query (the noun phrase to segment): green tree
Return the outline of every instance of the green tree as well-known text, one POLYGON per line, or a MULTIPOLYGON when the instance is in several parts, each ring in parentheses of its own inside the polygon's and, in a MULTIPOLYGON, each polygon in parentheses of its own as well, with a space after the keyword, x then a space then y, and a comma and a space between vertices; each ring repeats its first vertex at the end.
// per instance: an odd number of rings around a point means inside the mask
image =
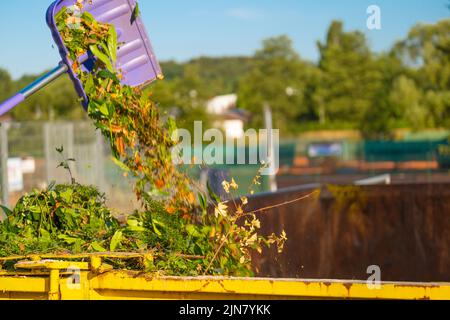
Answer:
POLYGON ((432 116, 432 124, 436 126, 450 126, 450 38, 450 19, 446 19, 434 24, 420 24, 412 28, 405 40, 398 43, 394 46, 394 51, 404 63, 414 69, 413 76, 417 83, 424 93, 423 103, 425 107, 432 116))
POLYGON ((7 99, 12 95, 13 91, 13 82, 9 73, 5 70, 0 68, 0 102, 1 102, 7 99))
POLYGON ((404 117, 410 127, 416 130, 427 127, 428 123, 428 114, 427 109, 422 105, 423 97, 423 93, 417 86, 413 80, 405 76, 401 76, 395 80, 389 98, 390 103, 393 108, 404 114, 404 117))
POLYGON ((213 96, 231 93, 235 93, 238 88, 239 83, 243 76, 252 69, 254 62, 253 57, 242 57, 238 56, 236 57, 202 57, 189 61, 186 65, 186 67, 191 66, 198 68, 198 72, 200 77, 209 83, 215 83, 214 87, 210 89, 213 96))
MULTIPOLYGON (((54 120, 61 119, 74 120, 86 118, 86 116, 72 83, 68 76, 64 76, 57 80, 29 98, 24 102, 11 111, 13 118, 18 121, 41 120, 54 120)), ((34 76, 24 76, 15 82, 15 90, 18 91, 32 82, 38 77, 34 76)))
POLYGON ((316 111, 322 124, 331 121, 359 122, 368 109, 371 107, 376 93, 379 89, 381 82, 381 75, 377 68, 376 63, 368 46, 365 36, 360 32, 344 32, 342 23, 338 21, 334 21, 330 26, 325 43, 318 43, 321 57, 319 63, 319 67, 322 73, 319 85, 316 90, 314 100, 316 104, 316 111))
POLYGON ((178 127, 193 131, 194 121, 202 121, 206 127, 209 122, 209 117, 206 111, 206 106, 207 100, 211 98, 210 88, 206 82, 199 76, 199 69, 195 66, 186 66, 183 71, 183 75, 171 81, 165 80, 157 82, 148 89, 153 92, 153 100, 169 115, 175 117, 178 127))
POLYGON ((298 54, 293 47, 293 43, 291 39, 286 35, 281 35, 281 36, 270 38, 263 40, 263 47, 256 51, 255 58, 265 60, 279 59, 287 61, 296 61, 300 59, 298 54))
POLYGON ((176 63, 178 62, 171 60, 169 61, 161 62, 161 64, 160 64, 164 74, 166 80, 170 81, 183 76, 184 65, 180 63, 176 63))
POLYGON ((392 88, 395 81, 402 76, 406 77, 407 71, 398 58, 392 54, 381 54, 375 58, 378 71, 382 77, 379 88, 370 107, 365 112, 358 126, 363 136, 368 139, 389 139, 393 138, 393 130, 403 124, 404 120, 404 109, 401 104, 395 104, 393 99, 389 99, 392 94, 392 88))
POLYGON ((304 103, 305 91, 308 80, 315 68, 312 64, 308 64, 301 60, 293 47, 292 42, 286 35, 274 38, 268 39, 263 42, 263 48, 256 52, 254 67, 240 82, 238 93, 238 107, 248 110, 252 113, 252 121, 251 125, 255 127, 260 127, 264 125, 262 109, 265 103, 269 104, 272 108, 274 120, 274 126, 285 131, 294 131, 298 125, 297 121, 301 115, 308 113, 308 108, 304 103))

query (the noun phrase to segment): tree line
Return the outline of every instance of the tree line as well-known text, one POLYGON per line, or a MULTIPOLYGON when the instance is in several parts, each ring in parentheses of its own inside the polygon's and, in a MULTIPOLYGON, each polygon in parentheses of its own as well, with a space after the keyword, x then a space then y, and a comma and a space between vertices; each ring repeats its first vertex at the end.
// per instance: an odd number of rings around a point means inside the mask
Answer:
MULTIPOLYGON (((218 58, 202 57, 183 63, 168 61, 161 63, 166 79, 156 83, 149 88, 160 108, 177 117, 180 127, 190 128, 194 120, 209 121, 205 108, 206 102, 215 95, 238 93, 238 107, 251 111, 252 117, 249 126, 257 127, 263 125, 262 112, 263 105, 267 103, 272 107, 275 126, 290 134, 312 129, 347 128, 358 129, 367 138, 391 138, 394 130, 398 128, 408 128, 415 129, 450 127, 450 18, 432 24, 419 24, 412 28, 406 38, 394 44, 388 52, 376 53, 372 51, 364 34, 358 31, 345 31, 342 21, 333 21, 328 30, 325 40, 317 43, 320 57, 318 62, 306 61, 296 51, 290 38, 284 35, 264 40, 260 49, 250 57, 226 57, 218 58)), ((12 117, 16 120, 82 119, 86 117, 68 77, 64 77, 53 84, 12 111, 12 117)), ((0 69, 0 100, 4 99, 37 77, 25 76, 13 82, 7 71, 0 69)))

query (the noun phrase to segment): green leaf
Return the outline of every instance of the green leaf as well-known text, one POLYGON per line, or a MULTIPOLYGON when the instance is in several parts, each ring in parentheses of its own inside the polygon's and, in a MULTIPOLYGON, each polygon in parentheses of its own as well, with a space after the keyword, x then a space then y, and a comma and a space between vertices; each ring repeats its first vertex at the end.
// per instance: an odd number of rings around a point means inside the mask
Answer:
POLYGON ((170 196, 170 192, 166 190, 161 190, 155 187, 151 187, 153 188, 148 192, 145 194, 151 197, 148 199, 162 197, 166 197, 170 196))
POLYGON ((133 24, 140 15, 140 9, 138 3, 136 3, 136 5, 134 9, 133 10, 132 15, 130 21, 131 24, 133 24))
POLYGON ((198 238, 202 236, 202 234, 198 231, 196 226, 192 225, 187 225, 186 227, 186 231, 187 231, 189 235, 195 238, 198 238))
POLYGON ((41 228, 40 231, 41 238, 40 236, 40 238, 47 240, 51 240, 51 236, 49 232, 44 229, 41 228))
POLYGON ((59 235, 58 238, 59 239, 70 245, 72 245, 79 241, 80 241, 80 239, 67 236, 68 235, 59 235))
POLYGON ((6 215, 7 216, 11 216, 13 213, 10 209, 5 206, 1 205, 0 206, 0 207, 6 215))
POLYGON ((135 232, 145 232, 146 230, 145 228, 140 225, 139 221, 138 221, 134 219, 128 219, 127 223, 128 227, 129 230, 135 232))
POLYGON ((47 189, 51 191, 53 190, 56 185, 56 181, 51 181, 47 189))
POLYGON ((102 70, 97 73, 97 76, 103 79, 110 79, 116 82, 116 83, 120 83, 120 81, 117 76, 117 75, 113 73, 108 70, 102 70))
POLYGON ((115 109, 114 105, 112 103, 108 103, 107 105, 109 117, 112 118, 114 115, 116 110, 115 109))
POLYGON ((96 22, 96 21, 93 15, 87 11, 83 13, 82 18, 91 23, 96 22))
POLYGON ((95 91, 95 87, 94 80, 91 74, 88 74, 87 80, 84 83, 84 89, 88 95, 94 92, 95 91))
POLYGON ((114 72, 114 69, 110 59, 105 53, 101 52, 97 45, 91 45, 89 48, 92 53, 95 56, 102 62, 104 63, 107 68, 110 72, 114 72))
POLYGON ((107 105, 105 104, 103 104, 99 106, 99 111, 104 115, 107 117, 109 117, 109 110, 107 105))
POLYGON ((56 211, 59 212, 61 212, 64 216, 64 218, 68 228, 74 230, 72 229, 77 229, 79 226, 76 221, 77 214, 75 209, 71 208, 65 208, 61 210, 56 211))
POLYGON ((91 242, 91 247, 94 251, 99 252, 107 252, 107 249, 106 249, 97 242, 93 242, 92 244, 91 242))
POLYGON ((62 19, 62 16, 66 14, 67 12, 67 7, 62 7, 62 8, 55 16, 55 21, 58 21, 62 19))
POLYGON ((152 222, 153 229, 156 235, 157 234, 160 238, 162 235, 162 234, 160 230, 158 229, 157 225, 162 226, 160 227, 165 227, 165 225, 157 220, 153 219, 152 222))
POLYGON ((212 199, 218 203, 222 202, 221 201, 221 200, 214 191, 213 191, 211 186, 209 182, 207 182, 207 188, 210 198, 212 199))
POLYGON ((73 191, 72 189, 69 189, 65 190, 66 191, 60 193, 60 197, 67 203, 69 203, 70 202, 73 195, 73 191))
POLYGON ((122 240, 123 236, 122 232, 120 231, 116 231, 116 232, 112 238, 111 241, 110 245, 110 249, 111 251, 115 251, 120 244, 122 240))
POLYGON ((111 157, 112 161, 121 169, 126 172, 130 172, 130 169, 122 162, 116 158, 115 157, 111 157))
POLYGON ((111 25, 108 32, 108 38, 107 42, 109 54, 111 59, 114 62, 112 63, 116 63, 117 59, 117 35, 116 30, 114 25, 111 25))
POLYGON ((206 197, 203 193, 199 192, 198 194, 198 198, 200 207, 202 210, 202 211, 206 211, 207 207, 207 201, 206 197))
POLYGON ((153 223, 154 223, 164 228, 166 227, 166 225, 160 221, 155 219, 152 219, 153 223))
MULTIPOLYGON (((88 107, 88 114, 91 115, 99 110, 100 106, 100 103, 97 102, 92 99, 93 100, 90 100, 88 107)), ((98 123, 95 124, 98 128, 100 123, 99 123, 98 123)), ((100 129, 102 129, 101 127, 100 129)))
POLYGON ((172 136, 173 133, 178 129, 177 126, 176 122, 172 117, 168 117, 166 127, 167 125, 168 135, 168 136, 172 136))

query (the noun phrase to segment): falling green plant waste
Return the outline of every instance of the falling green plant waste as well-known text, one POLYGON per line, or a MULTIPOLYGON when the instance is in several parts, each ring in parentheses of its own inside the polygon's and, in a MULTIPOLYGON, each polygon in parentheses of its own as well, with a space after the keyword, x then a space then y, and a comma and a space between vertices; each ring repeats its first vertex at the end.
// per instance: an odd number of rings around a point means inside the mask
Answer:
MULTIPOLYGON (((96 127, 110 144, 113 160, 125 175, 134 178, 134 191, 143 208, 128 215, 125 224, 118 220, 118 213, 107 207, 106 198, 96 187, 79 185, 73 177, 70 164, 76 160, 64 158, 64 147, 55 150, 63 157, 60 166, 68 172, 71 183, 66 185, 51 184, 44 190, 35 190, 21 198, 13 210, 2 207, 8 218, 0 225, 0 256, 54 253, 127 252, 144 253, 147 258, 139 261, 114 261, 114 267, 137 270, 169 275, 217 275, 252 276, 251 251, 262 252, 262 247, 276 245, 280 252, 287 238, 284 232, 278 237, 274 234, 266 238, 258 234, 261 224, 255 213, 245 213, 248 198, 242 197, 233 210, 230 202, 235 202, 238 186, 234 180, 223 183, 231 201, 222 201, 209 187, 207 194, 198 189, 189 178, 172 163, 172 149, 175 144, 171 137, 177 126, 170 117, 164 124, 150 95, 140 89, 121 84, 122 75, 115 68, 118 48, 117 33, 113 25, 97 22, 89 12, 83 12, 80 21, 80 28, 69 28, 67 22, 73 16, 64 7, 57 15, 57 25, 69 54, 69 59, 74 62, 72 67, 81 81, 89 99, 88 114, 96 127), (76 61, 88 51, 95 57, 95 67, 91 72, 83 71, 76 61), (215 207, 216 214, 208 214, 208 208, 215 207)), ((136 5, 131 18, 131 22, 141 13, 136 5)), ((259 182, 260 172, 254 180, 259 182)))

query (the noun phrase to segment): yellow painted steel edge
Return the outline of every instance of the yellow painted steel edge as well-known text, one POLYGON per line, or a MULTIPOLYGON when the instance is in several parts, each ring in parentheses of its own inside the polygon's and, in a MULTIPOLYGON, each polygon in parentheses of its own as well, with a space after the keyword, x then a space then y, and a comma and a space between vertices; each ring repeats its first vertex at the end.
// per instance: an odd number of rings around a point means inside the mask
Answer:
POLYGON ((178 299, 180 295, 195 299, 195 296, 206 296, 211 295, 213 299, 222 296, 242 297, 251 299, 260 297, 267 298, 319 298, 342 299, 425 299, 450 300, 450 283, 435 284, 427 283, 382 283, 379 289, 370 289, 365 282, 326 280, 265 279, 251 278, 221 278, 211 277, 189 278, 178 278, 174 277, 153 279, 147 276, 137 276, 135 272, 115 271, 96 276, 91 281, 91 290, 109 292, 109 296, 116 294, 120 296, 120 292, 128 292, 131 296, 133 292, 138 292, 140 296, 146 296, 142 293, 150 293, 153 298, 159 293, 161 297, 178 299))
POLYGON ((73 277, 60 274, 58 270, 53 270, 51 276, 32 275, 25 277, 6 275, 0 276, 0 298, 42 298, 70 300, 86 299, 248 299, 314 299, 423 299, 450 300, 450 283, 382 283, 380 289, 371 290, 363 281, 311 280, 281 279, 237 278, 201 277, 195 278, 179 278, 175 277, 155 278, 135 272, 121 271, 113 271, 102 274, 85 271, 80 271, 77 285, 72 283, 73 277))
POLYGON ((89 270, 90 266, 89 263, 85 262, 58 261, 55 260, 41 260, 37 261, 22 261, 15 264, 15 269, 29 269, 33 270, 37 269, 52 270, 65 270, 69 269, 76 268, 80 270, 89 270))
POLYGON ((93 257, 106 258, 113 258, 120 259, 124 260, 145 257, 146 253, 140 253, 118 252, 102 252, 98 253, 73 254, 66 253, 68 254, 39 254, 41 255, 36 254, 16 256, 4 257, 0 257, 0 262, 14 261, 23 260, 29 260, 36 261, 48 259, 64 259, 71 260, 89 258, 93 257))
POLYGON ((0 279, 0 293, 14 292, 27 293, 47 293, 49 290, 49 281, 47 277, 28 277, 6 276, 2 276, 0 279))

